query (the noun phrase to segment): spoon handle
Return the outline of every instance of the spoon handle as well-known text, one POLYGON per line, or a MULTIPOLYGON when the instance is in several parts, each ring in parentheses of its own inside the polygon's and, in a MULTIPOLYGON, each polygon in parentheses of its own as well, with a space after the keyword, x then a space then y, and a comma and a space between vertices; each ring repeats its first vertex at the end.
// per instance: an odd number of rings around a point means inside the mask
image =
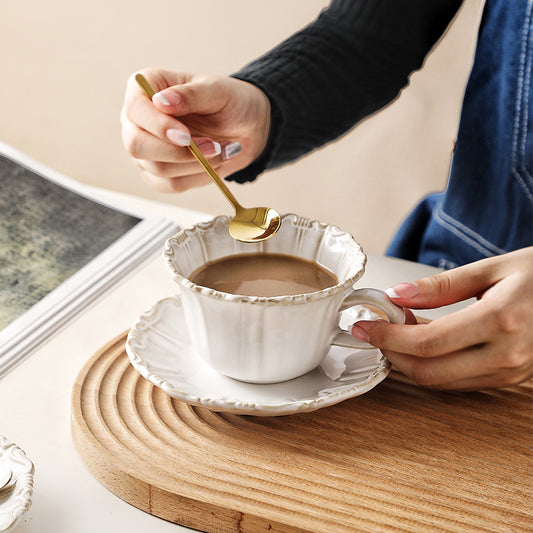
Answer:
POLYGON ((192 139, 188 148, 200 164, 213 180, 232 205, 236 211, 242 208, 234 196, 207 159, 205 157, 192 139))
POLYGON ((140 73, 136 74, 135 79, 138 84, 144 91, 151 100, 156 92, 145 77, 141 74, 140 73))
MULTIPOLYGON (((236 211, 242 208, 234 196, 224 182, 218 175, 216 171, 205 157, 192 139, 188 148, 206 172, 213 180, 232 205, 236 211)), ((152 87, 148 81, 142 74, 138 73, 135 77, 137 83, 144 91, 150 99, 151 99, 156 92, 152 87)))

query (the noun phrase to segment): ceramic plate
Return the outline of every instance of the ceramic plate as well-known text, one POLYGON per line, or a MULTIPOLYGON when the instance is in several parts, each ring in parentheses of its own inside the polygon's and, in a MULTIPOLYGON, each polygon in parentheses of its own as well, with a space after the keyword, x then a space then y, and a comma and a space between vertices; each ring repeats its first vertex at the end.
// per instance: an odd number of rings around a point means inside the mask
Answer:
POLYGON ((24 451, 4 437, 0 435, 0 472, 5 472, 7 468, 12 471, 12 476, 10 481, 0 492, 0 533, 6 533, 12 531, 19 522, 24 514, 31 506, 33 490, 34 470, 34 464, 29 460, 24 451))
MULTIPOLYGON (((361 350, 333 346, 321 366, 305 375, 286 382, 273 384, 251 384, 237 381, 219 374, 200 359, 193 349, 186 329, 182 306, 178 297, 161 300, 139 318, 130 331, 126 344, 126 350, 133 366, 142 376, 171 396, 193 405, 203 406, 213 410, 241 414, 271 416, 312 411, 367 392, 388 376, 390 365, 378 349, 361 350)), ((350 316, 344 318, 344 322, 354 322, 350 316)))

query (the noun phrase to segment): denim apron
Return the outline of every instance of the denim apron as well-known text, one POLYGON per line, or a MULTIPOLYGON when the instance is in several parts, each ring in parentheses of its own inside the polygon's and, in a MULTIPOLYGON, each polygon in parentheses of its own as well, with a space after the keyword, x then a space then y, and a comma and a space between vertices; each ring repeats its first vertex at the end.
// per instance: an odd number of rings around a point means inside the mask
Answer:
POLYGON ((431 195, 422 201, 403 224, 386 254, 444 268, 449 268, 520 248, 533 245, 533 88, 531 84, 533 49, 532 12, 533 0, 487 0, 483 14, 473 66, 465 93, 457 138, 447 188, 443 193, 431 195))

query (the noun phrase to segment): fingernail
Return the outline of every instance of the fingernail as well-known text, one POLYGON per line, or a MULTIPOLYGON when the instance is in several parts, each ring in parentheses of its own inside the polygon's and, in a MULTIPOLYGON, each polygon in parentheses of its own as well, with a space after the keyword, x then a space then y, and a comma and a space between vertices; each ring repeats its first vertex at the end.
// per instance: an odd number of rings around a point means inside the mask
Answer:
POLYGON ((198 147, 205 157, 213 157, 221 154, 221 147, 220 143, 212 141, 205 141, 198 144, 198 147))
POLYGON ((418 296, 420 293, 420 289, 416 284, 412 283, 402 283, 390 288, 385 290, 386 294, 391 298, 412 298, 418 296))
POLYGON ((164 90, 153 95, 153 99, 156 99, 164 105, 167 106, 178 106, 181 101, 180 95, 171 90, 164 90))
POLYGON ((190 145, 191 138, 189 134, 184 131, 176 129, 168 129, 166 132, 166 136, 170 141, 179 146, 186 146, 190 145))
POLYGON ((397 298, 399 297, 394 288, 389 288, 384 291, 390 298, 397 298))
POLYGON ((355 324, 352 327, 351 334, 355 337, 365 342, 369 342, 370 338, 368 332, 359 325, 355 324))
POLYGON ((154 94, 152 99, 154 100, 158 100, 161 103, 166 106, 170 106, 170 102, 168 100, 163 94, 157 93, 155 94, 154 94))
POLYGON ((227 160, 232 158, 239 154, 242 148, 239 142, 233 142, 224 146, 222 154, 223 159, 227 160))

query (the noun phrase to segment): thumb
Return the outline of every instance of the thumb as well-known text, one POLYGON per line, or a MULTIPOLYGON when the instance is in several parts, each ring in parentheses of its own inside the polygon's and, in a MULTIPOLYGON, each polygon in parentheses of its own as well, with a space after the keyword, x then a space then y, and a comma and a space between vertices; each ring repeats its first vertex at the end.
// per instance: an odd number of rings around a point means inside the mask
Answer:
POLYGON ((196 77, 188 82, 168 87, 156 93, 152 99, 155 106, 161 111, 177 117, 194 113, 199 114, 210 114, 215 113, 221 109, 225 104, 227 100, 226 95, 222 89, 222 85, 216 84, 210 77, 196 77))

